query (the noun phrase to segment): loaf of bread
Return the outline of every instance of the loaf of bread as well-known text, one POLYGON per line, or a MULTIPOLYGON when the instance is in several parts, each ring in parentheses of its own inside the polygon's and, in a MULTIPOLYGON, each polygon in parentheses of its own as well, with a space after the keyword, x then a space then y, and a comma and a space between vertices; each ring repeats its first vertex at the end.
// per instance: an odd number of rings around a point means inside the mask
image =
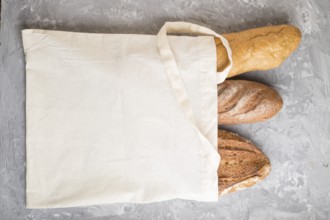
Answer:
POLYGON ((269 87, 263 84, 255 82, 243 80, 227 80, 218 86, 218 124, 234 124, 253 123, 262 121, 270 118, 277 114, 280 110, 282 108, 283 102, 281 98, 276 91, 269 87))
MULTIPOLYGON (((301 39, 301 33, 299 29, 290 25, 281 25, 277 26, 270 26, 243 31, 235 33, 223 34, 223 36, 227 39, 232 50, 233 60, 233 66, 228 76, 230 77, 250 71, 261 70, 266 70, 274 68, 280 65, 298 46, 301 39)), ((218 38, 214 38, 217 46, 217 65, 218 71, 223 70, 229 63, 229 61, 224 46, 218 38)))
POLYGON ((219 195, 223 195, 232 192, 250 187, 265 178, 269 174, 271 166, 268 158, 255 146, 248 140, 237 135, 233 133, 219 129, 218 134, 218 150, 221 157, 220 165, 218 171, 218 181, 219 195))

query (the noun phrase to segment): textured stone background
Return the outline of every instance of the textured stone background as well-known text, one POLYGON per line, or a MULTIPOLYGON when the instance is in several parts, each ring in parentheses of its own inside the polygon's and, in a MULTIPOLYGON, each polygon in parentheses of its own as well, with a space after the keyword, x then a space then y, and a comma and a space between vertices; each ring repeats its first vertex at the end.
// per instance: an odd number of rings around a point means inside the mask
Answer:
POLYGON ((6 0, 2 2, 1 22, 0 75, 0 219, 110 219, 175 219, 321 219, 330 219, 330 82, 330 0, 307 0, 303 1, 229 0, 224 1, 208 0, 203 1, 179 0, 162 1, 158 0, 131 1, 127 0, 6 0), (221 33, 274 24, 288 23, 296 25, 302 30, 303 40, 298 50, 280 67, 272 71, 248 73, 241 77, 266 83, 277 89, 284 100, 284 107, 278 116, 267 122, 250 125, 228 126, 227 128, 249 138, 270 157, 273 169, 269 177, 261 183, 249 189, 222 197, 217 203, 205 203, 177 200, 145 205, 127 204, 102 205, 76 208, 45 210, 29 210, 24 208, 25 186, 25 90, 24 61, 20 31, 25 28, 36 28, 91 32, 156 34, 164 21, 187 21, 207 26, 221 33))

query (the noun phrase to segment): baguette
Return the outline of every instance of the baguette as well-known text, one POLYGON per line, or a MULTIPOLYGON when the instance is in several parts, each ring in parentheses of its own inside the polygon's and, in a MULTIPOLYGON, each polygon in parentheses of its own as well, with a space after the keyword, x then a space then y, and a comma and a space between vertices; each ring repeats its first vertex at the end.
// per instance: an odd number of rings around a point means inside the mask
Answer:
POLYGON ((218 85, 218 118, 219 124, 236 124, 253 123, 262 121, 270 118, 277 114, 281 110, 283 103, 281 98, 276 91, 269 87, 263 84, 255 82, 243 80, 225 80, 222 84, 218 85))
MULTIPOLYGON (((223 34, 223 36, 227 39, 232 50, 233 60, 233 65, 228 77, 230 77, 251 71, 260 70, 268 70, 278 66, 297 48, 301 39, 301 33, 299 29, 290 25, 280 25, 278 26, 272 26, 257 28, 235 33, 223 34)), ((217 53, 217 67, 218 71, 222 71, 229 63, 225 48, 219 39, 215 38, 217 53)))
POLYGON ((218 171, 218 187, 219 195, 221 196, 231 192, 244 189, 250 187, 264 179, 269 174, 271 167, 270 162, 266 155, 264 154, 255 146, 248 140, 233 133, 219 129, 218 134, 218 151, 221 157, 221 162, 218 171))

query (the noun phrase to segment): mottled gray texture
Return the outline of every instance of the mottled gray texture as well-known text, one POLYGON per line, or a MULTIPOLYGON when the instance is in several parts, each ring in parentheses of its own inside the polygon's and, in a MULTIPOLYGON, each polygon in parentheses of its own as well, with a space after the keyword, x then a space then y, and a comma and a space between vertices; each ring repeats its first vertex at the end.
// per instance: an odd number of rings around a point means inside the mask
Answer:
POLYGON ((0 95, 0 219, 110 219, 187 219, 326 219, 330 218, 330 70, 330 0, 285 1, 247 0, 207 1, 173 0, 169 1, 79 0, 8 0, 3 2, 1 32, 0 95), (24 28, 38 28, 75 31, 117 33, 135 33, 156 34, 164 22, 178 20, 188 21, 207 26, 221 33, 272 24, 289 23, 296 25, 302 30, 303 40, 298 50, 280 67, 272 71, 248 73, 241 77, 266 83, 276 88, 284 99, 284 107, 278 116, 267 122, 250 125, 227 126, 226 128, 249 138, 269 156, 273 169, 269 177, 261 183, 249 189, 222 197, 217 203, 205 203, 177 200, 145 205, 127 204, 104 205, 76 208, 45 210, 29 210, 24 208, 25 196, 25 90, 24 61, 20 31, 24 28))

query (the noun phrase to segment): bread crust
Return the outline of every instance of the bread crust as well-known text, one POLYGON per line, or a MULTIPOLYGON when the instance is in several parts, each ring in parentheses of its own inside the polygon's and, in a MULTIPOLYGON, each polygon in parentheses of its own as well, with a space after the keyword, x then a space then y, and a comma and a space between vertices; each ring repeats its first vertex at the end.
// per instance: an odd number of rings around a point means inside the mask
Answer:
POLYGON ((218 86, 218 124, 235 124, 254 123, 258 122, 263 121, 272 117, 278 113, 281 109, 283 105, 282 99, 277 92, 273 89, 263 84, 255 82, 243 80, 227 80, 218 86))
POLYGON ((218 134, 218 151, 221 157, 220 165, 218 171, 218 179, 219 195, 221 196, 231 192, 233 192, 247 188, 259 182, 269 175, 271 168, 270 162, 267 156, 248 140, 233 133, 219 129, 218 134))
MULTIPOLYGON (((228 76, 230 77, 251 71, 260 70, 268 70, 278 66, 297 48, 301 40, 301 32, 297 27, 290 25, 279 25, 277 26, 270 26, 246 30, 241 32, 225 34, 222 35, 227 39, 232 50, 233 60, 233 66, 228 76)), ((217 53, 217 67, 218 71, 222 71, 229 63, 225 48, 219 39, 215 38, 217 53)))

